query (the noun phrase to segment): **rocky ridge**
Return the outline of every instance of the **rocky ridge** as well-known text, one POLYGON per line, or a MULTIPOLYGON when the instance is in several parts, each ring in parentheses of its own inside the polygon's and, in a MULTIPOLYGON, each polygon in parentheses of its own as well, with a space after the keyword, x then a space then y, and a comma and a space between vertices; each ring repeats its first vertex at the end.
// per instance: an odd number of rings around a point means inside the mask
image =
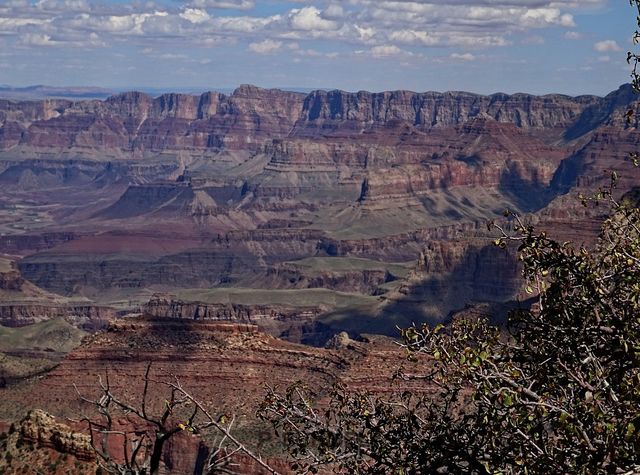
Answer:
MULTIPOLYGON (((314 348, 282 341, 260 332, 255 325, 169 319, 136 318, 113 323, 109 328, 88 338, 82 346, 73 352, 55 369, 28 389, 17 387, 4 389, 1 403, 3 414, 8 403, 21 407, 40 407, 58 416, 71 416, 87 410, 78 398, 73 385, 86 397, 97 395, 97 378, 108 372, 112 391, 131 401, 137 401, 142 391, 142 376, 150 362, 152 380, 162 381, 172 374, 179 375, 180 383, 217 414, 237 415, 236 430, 239 436, 250 437, 250 443, 263 452, 271 443, 271 431, 254 418, 255 411, 264 396, 264 386, 276 384, 281 387, 302 380, 323 394, 336 382, 360 389, 365 387, 382 394, 412 387, 421 392, 430 390, 415 382, 393 380, 393 369, 405 361, 405 355, 391 340, 383 337, 369 337, 364 341, 355 341, 344 337, 336 340, 330 349, 314 348)), ((153 403, 149 402, 148 411, 162 407, 165 388, 152 384, 153 403)))
POLYGON ((88 435, 75 431, 68 426, 57 422, 55 418, 41 410, 36 409, 29 412, 20 422, 12 424, 8 431, 0 435, 0 470, 4 473, 65 473, 88 474, 95 473, 97 468, 94 452, 88 435))

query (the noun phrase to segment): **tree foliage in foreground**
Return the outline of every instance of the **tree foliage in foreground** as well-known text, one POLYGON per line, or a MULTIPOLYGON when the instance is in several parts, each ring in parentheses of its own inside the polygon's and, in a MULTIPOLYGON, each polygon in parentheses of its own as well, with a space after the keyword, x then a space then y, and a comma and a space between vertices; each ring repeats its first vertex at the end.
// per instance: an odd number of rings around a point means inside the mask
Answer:
POLYGON ((528 292, 538 295, 536 304, 529 310, 518 310, 510 315, 506 331, 490 326, 487 321, 458 319, 447 325, 414 327, 402 331, 404 346, 410 355, 425 354, 430 358, 421 377, 438 390, 426 399, 407 393, 393 400, 336 389, 328 405, 315 405, 312 392, 302 387, 291 387, 284 395, 270 390, 260 413, 279 431, 301 472, 313 472, 323 466, 344 473, 386 474, 433 473, 518 473, 537 474, 560 473, 640 473, 640 212, 637 207, 616 202, 609 188, 598 195, 613 207, 592 250, 556 241, 514 216, 515 234, 502 233, 496 244, 503 246, 516 241, 528 292))
MULTIPOLYGON (((640 72, 638 68, 640 64, 640 55, 634 52, 629 52, 627 58, 627 62, 634 67, 631 74, 632 80, 632 85, 637 92, 640 92, 640 72)), ((629 0, 630 5, 637 10, 637 20, 638 28, 634 33, 632 38, 634 46, 640 43, 640 0, 629 0)))

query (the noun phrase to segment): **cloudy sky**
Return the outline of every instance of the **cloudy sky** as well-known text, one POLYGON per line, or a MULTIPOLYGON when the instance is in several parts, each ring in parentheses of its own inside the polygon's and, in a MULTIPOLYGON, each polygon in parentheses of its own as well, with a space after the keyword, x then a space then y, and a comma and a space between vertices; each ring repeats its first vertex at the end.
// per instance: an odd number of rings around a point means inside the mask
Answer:
POLYGON ((0 84, 19 86, 42 84, 61 86, 91 85, 112 88, 159 88, 170 90, 232 88, 244 82, 266 87, 313 88, 338 88, 348 90, 464 90, 482 93, 507 92, 605 94, 629 79, 626 51, 632 49, 631 36, 635 28, 635 13, 626 0, 303 0, 291 1, 265 0, 0 0, 0 84))

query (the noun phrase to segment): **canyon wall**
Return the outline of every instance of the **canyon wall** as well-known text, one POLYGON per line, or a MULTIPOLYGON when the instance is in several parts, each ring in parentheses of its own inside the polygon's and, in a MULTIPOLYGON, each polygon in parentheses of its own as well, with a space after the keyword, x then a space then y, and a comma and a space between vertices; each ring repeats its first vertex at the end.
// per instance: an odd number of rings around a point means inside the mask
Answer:
POLYGON ((246 85, 238 88, 230 95, 210 92, 197 96, 181 94, 166 94, 155 98, 139 92, 128 92, 111 97, 104 101, 82 101, 50 100, 27 102, 0 101, 0 151, 21 148, 61 150, 67 148, 130 151, 192 150, 257 148, 266 139, 282 138, 288 135, 303 137, 332 134, 343 135, 358 134, 397 122, 403 122, 422 129, 453 126, 482 117, 528 129, 538 129, 548 135, 561 136, 567 128, 571 128, 570 136, 577 136, 606 120, 601 111, 631 100, 628 86, 605 98, 590 96, 571 97, 559 95, 537 96, 523 94, 483 96, 460 92, 434 93, 420 93, 397 91, 380 93, 332 91, 315 91, 308 95, 272 89, 268 90, 246 85))

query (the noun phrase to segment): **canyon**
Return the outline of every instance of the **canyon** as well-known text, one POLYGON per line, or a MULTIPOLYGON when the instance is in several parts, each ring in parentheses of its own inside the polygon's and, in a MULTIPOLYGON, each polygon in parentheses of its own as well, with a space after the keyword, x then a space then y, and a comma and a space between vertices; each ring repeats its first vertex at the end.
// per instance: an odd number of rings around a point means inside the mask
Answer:
MULTIPOLYGON (((519 94, 484 96, 460 92, 434 93, 317 91, 306 94, 243 85, 229 95, 211 92, 200 95, 165 94, 155 98, 139 92, 122 93, 103 100, 0 101, 0 253, 15 257, 21 277, 50 293, 83 298, 93 308, 109 307, 119 311, 137 311, 157 292, 172 292, 174 288, 323 289, 379 297, 409 286, 399 282, 410 274, 413 280, 452 279, 458 264, 463 267, 480 262, 489 237, 483 222, 498 217, 506 208, 544 220, 568 208, 557 204, 569 191, 594 189, 603 183, 602 169, 619 169, 623 188, 635 184, 637 171, 622 159, 639 144, 635 125, 624 118, 637 99, 627 85, 605 97, 519 94), (416 267, 418 257, 425 247, 440 266, 416 267)), ((478 300, 514 298, 516 288, 495 283, 469 298, 478 300)), ((457 273, 455 279, 470 288, 483 279, 478 272, 457 273)), ((455 308, 448 304, 422 313, 434 322, 455 308)), ((378 305, 374 313, 387 316, 390 306, 378 305)), ((435 296, 432 290, 417 300, 435 296)))
MULTIPOLYGON (((488 314, 499 321, 510 307, 527 304, 515 249, 494 247, 496 231, 486 226, 492 219, 509 229, 503 210, 510 209, 556 238, 589 244, 597 234, 605 209, 582 207, 577 197, 607 185, 610 171, 619 174, 619 195, 636 188, 640 173, 626 157, 640 147, 636 110, 639 103, 630 86, 623 86, 605 97, 552 95, 444 93, 315 91, 307 94, 243 85, 228 95, 210 91, 201 95, 122 93, 100 100, 47 99, 28 101, 0 100, 0 394, 0 420, 20 420, 29 408, 43 408, 60 419, 83 410, 72 385, 87 393, 95 392, 97 377, 110 371, 118 390, 134 398, 148 361, 159 378, 173 373, 217 410, 242 415, 238 426, 269 453, 268 430, 247 414, 259 404, 266 383, 289 384, 301 379, 314 387, 327 388, 336 383, 383 393, 395 384, 389 360, 402 364, 405 356, 390 339, 411 322, 442 322, 459 312, 488 314)), ((55 424, 38 412, 37 423, 55 424)))

